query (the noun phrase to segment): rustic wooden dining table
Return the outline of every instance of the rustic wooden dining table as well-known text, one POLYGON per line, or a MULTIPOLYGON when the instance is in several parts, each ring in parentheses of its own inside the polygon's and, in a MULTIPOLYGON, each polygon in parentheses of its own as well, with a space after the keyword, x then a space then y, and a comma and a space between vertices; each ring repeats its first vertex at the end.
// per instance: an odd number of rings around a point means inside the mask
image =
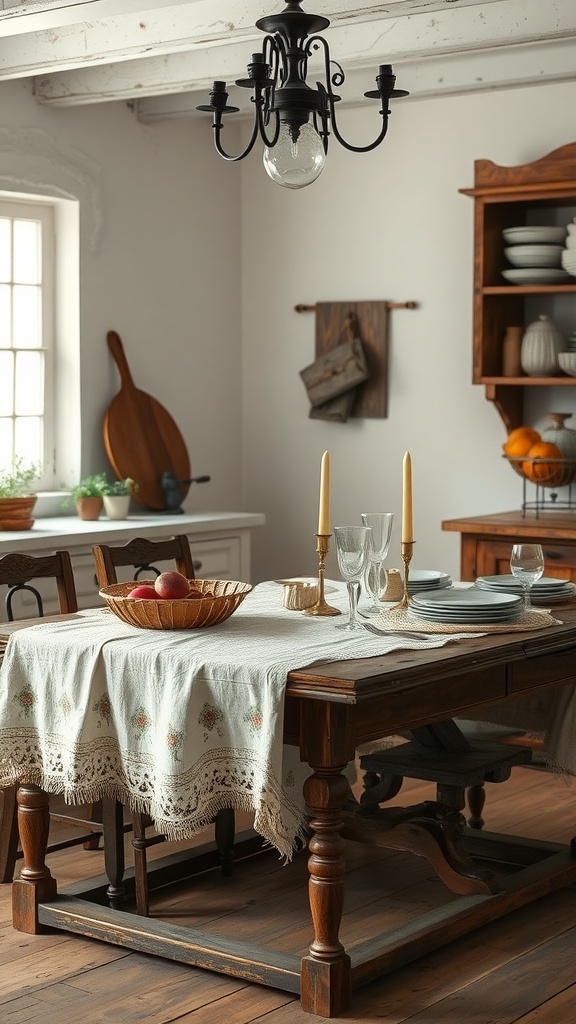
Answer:
MULTIPOLYGON (((576 683, 576 606, 566 605, 553 611, 560 625, 530 632, 480 636, 432 650, 398 650, 383 656, 317 664, 289 672, 285 686, 284 741, 299 746, 301 760, 311 767, 303 791, 309 811, 309 895, 312 939, 304 958, 236 939, 230 941, 203 929, 182 927, 95 902, 94 882, 60 891, 44 859, 48 825, 48 796, 40 787, 21 780, 18 793, 19 823, 23 853, 22 871, 13 884, 13 926, 22 932, 36 933, 53 928, 88 936, 299 994, 303 1010, 324 1017, 338 1016, 350 1006, 352 991, 397 967, 547 893, 576 881, 576 845, 550 844, 464 829, 462 840, 469 856, 492 857, 521 867, 504 878, 498 892, 470 891, 433 914, 396 930, 382 920, 381 933, 348 953, 339 938, 346 887, 346 833, 351 819, 362 822, 350 807, 350 785, 343 773, 360 745, 472 712, 482 712, 508 701, 576 683)), ((399 822, 395 848, 411 849, 410 820, 399 822)), ((254 857, 254 886, 258 885, 258 857, 254 857)), ((155 867, 150 866, 151 886, 155 867)))

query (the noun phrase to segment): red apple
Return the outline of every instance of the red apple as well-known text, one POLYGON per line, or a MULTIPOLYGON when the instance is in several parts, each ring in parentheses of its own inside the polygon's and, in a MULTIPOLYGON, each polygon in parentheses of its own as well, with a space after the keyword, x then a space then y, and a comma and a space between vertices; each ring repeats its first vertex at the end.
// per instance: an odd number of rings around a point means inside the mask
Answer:
POLYGON ((154 588, 158 597, 165 599, 179 599, 187 597, 190 588, 187 578, 181 574, 175 571, 167 571, 159 575, 154 582, 154 588))
POLYGON ((136 587, 127 595, 129 598, 136 599, 158 599, 158 595, 152 586, 143 584, 136 587))

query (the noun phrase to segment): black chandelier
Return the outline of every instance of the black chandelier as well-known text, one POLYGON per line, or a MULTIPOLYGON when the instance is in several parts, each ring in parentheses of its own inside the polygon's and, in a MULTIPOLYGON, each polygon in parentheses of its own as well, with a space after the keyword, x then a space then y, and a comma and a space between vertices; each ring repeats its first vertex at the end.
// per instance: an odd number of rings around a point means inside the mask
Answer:
POLYGON ((200 105, 196 109, 213 113, 214 142, 217 151, 226 161, 239 161, 250 153, 259 135, 264 143, 264 166, 272 179, 285 187, 300 188, 314 181, 324 168, 330 133, 349 151, 361 153, 373 150, 383 141, 387 133, 390 99, 408 96, 407 91, 395 89, 395 78, 391 65, 380 65, 376 79, 377 89, 363 94, 366 98, 380 100, 382 124, 378 137, 367 146, 350 145, 340 134, 336 120, 336 104, 341 98, 333 91, 344 83, 345 75, 340 65, 331 59, 327 41, 317 33, 331 25, 327 18, 305 13, 298 0, 286 0, 284 12, 259 19, 255 26, 266 34, 262 51, 253 55, 247 70, 248 78, 236 81, 236 86, 253 90, 254 122, 251 137, 244 151, 235 156, 227 154, 221 143, 224 114, 238 112, 239 108, 227 105, 226 82, 214 81, 208 105, 200 105), (325 84, 318 81, 313 89, 306 82, 308 60, 315 50, 323 50, 325 84))

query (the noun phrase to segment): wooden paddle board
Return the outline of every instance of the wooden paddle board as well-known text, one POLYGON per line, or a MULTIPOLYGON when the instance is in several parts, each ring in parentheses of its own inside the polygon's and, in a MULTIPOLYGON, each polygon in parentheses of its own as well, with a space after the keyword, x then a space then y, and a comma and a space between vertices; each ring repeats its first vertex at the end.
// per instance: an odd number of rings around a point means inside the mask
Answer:
MULTIPOLYGON (((107 344, 119 370, 121 383, 120 391, 111 402, 104 416, 103 431, 106 451, 112 466, 119 479, 132 478, 138 483, 138 490, 133 497, 147 508, 158 510, 165 509, 165 499, 160 486, 161 475, 166 471, 172 471, 178 480, 188 480, 191 476, 190 461, 184 440, 171 415, 156 399, 135 386, 120 337, 114 330, 107 333, 107 344)), ((182 484, 182 498, 188 493, 189 484, 182 484)))

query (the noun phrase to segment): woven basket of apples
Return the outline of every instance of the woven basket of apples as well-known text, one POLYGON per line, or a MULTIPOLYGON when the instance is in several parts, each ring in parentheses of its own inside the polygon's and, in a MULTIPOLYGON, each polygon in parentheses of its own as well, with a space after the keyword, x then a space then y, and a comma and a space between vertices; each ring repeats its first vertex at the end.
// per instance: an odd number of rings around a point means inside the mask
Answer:
POLYGON ((190 580, 178 572, 164 572, 154 580, 134 581, 114 584, 101 589, 99 593, 111 610, 126 623, 141 628, 163 630, 191 629, 212 626, 230 617, 252 589, 251 584, 228 580, 190 580))

